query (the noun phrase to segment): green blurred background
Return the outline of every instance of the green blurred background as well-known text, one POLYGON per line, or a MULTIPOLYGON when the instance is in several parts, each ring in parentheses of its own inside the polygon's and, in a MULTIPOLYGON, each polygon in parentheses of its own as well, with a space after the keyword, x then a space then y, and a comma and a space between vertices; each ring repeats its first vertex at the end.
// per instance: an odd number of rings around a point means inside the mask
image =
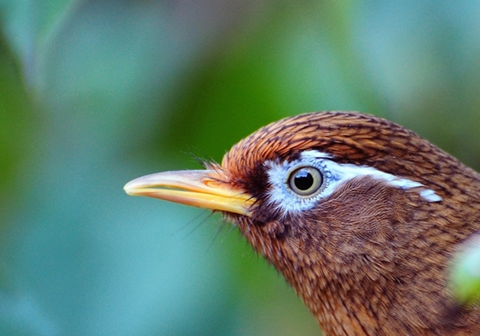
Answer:
POLYGON ((315 320, 275 270, 254 254, 238 232, 207 211, 125 195, 121 187, 129 180, 144 174, 169 169, 200 168, 191 154, 219 161, 232 144, 264 124, 289 115, 318 110, 357 110, 385 117, 412 129, 475 168, 480 170, 480 1, 467 1, 274 1, 198 0, 162 1, 0 0, 0 335, 319 335, 315 320))

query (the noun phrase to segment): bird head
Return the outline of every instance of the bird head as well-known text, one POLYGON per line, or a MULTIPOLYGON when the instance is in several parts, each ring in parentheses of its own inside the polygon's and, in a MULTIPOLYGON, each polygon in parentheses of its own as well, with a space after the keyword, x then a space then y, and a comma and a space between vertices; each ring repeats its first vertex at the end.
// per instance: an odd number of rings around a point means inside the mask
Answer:
POLYGON ((302 298, 327 333, 334 335, 369 335, 415 333, 439 330, 439 321, 450 297, 445 274, 448 262, 458 243, 480 228, 480 178, 478 174, 414 133, 384 119, 352 112, 325 112, 305 114, 284 119, 266 126, 236 144, 224 157, 221 164, 208 163, 205 170, 156 173, 133 180, 124 187, 128 194, 146 196, 219 211, 237 226, 252 246, 277 268, 302 298))

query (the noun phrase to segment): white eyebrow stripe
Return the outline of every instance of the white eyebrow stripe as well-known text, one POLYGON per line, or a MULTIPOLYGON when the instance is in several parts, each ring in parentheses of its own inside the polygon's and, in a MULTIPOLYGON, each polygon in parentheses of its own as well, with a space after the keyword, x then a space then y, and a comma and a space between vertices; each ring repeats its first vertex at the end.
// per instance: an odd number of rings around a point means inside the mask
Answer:
MULTIPOLYGON (((331 172, 334 179, 339 182, 344 182, 359 176, 369 176, 373 178, 382 180, 386 182, 390 185, 405 190, 418 187, 423 187, 418 191, 421 197, 430 202, 438 202, 443 199, 433 190, 427 188, 421 183, 404 178, 401 178, 391 174, 383 172, 375 168, 366 166, 359 166, 352 164, 339 164, 330 160, 325 160, 325 167, 331 172)), ((331 155, 315 151, 306 151, 301 154, 302 159, 310 160, 315 158, 319 159, 326 158, 332 158, 331 155)))
POLYGON ((313 208, 317 202, 329 196, 343 183, 359 176, 368 176, 372 178, 385 181, 388 185, 405 190, 416 188, 419 195, 428 202, 438 202, 443 199, 433 190, 427 188, 421 183, 380 171, 378 169, 366 166, 359 166, 352 164, 341 164, 333 161, 331 155, 317 151, 312 150, 303 152, 298 160, 291 162, 266 161, 265 164, 271 188, 268 192, 268 202, 273 206, 279 209, 282 208, 284 214, 289 213, 296 213, 313 208), (303 166, 314 166, 322 172, 325 185, 324 189, 310 198, 301 198, 292 191, 288 185, 289 173, 294 169, 303 166))
POLYGON ((430 202, 439 202, 443 200, 442 197, 435 193, 436 192, 430 189, 422 189, 424 190, 420 191, 420 196, 429 201, 430 202))

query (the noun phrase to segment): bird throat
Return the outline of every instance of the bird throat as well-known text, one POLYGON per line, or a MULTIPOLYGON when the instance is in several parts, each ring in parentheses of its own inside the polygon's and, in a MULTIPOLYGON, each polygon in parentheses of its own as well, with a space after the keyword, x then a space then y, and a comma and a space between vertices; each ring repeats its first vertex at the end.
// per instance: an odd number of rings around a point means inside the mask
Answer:
POLYGON ((254 225, 244 219, 236 223, 255 249, 266 257, 285 277, 301 297, 316 317, 325 332, 329 335, 381 335, 379 327, 384 325, 380 317, 385 317, 385 310, 394 306, 398 292, 392 291, 386 296, 386 289, 394 286, 398 271, 407 273, 406 269, 398 270, 395 265, 407 256, 398 255, 395 250, 407 244, 406 237, 398 234, 396 228, 406 224, 411 216, 411 212, 400 205, 407 196, 405 191, 387 185, 383 182, 370 178, 359 178, 351 181, 335 192, 320 206, 312 210, 259 225, 254 225), (379 306, 369 306, 369 302, 374 299, 384 302, 379 306))
POLYGON ((441 229, 435 223, 442 223, 441 204, 423 200, 418 193, 393 187, 374 178, 364 177, 348 181, 319 206, 309 211, 264 223, 254 223, 246 217, 237 217, 233 219, 255 250, 266 257, 288 281, 313 313, 326 335, 446 335, 442 321, 448 312, 450 301, 445 274, 452 248, 443 244, 442 239, 449 239, 448 235, 439 233, 441 229), (434 265, 427 261, 433 254, 435 259, 434 265))

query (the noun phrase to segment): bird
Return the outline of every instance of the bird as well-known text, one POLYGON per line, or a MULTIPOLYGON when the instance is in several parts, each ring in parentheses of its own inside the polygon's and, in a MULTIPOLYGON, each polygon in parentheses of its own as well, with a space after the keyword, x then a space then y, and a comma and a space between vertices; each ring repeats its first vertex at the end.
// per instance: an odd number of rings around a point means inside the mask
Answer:
POLYGON ((476 303, 458 303, 449 284, 449 274, 454 256, 468 238, 480 231, 480 174, 418 135, 391 121, 359 112, 326 111, 307 113, 289 117, 262 127, 233 146, 224 156, 221 163, 207 162, 203 170, 189 170, 155 173, 132 180, 123 187, 128 195, 151 197, 220 212, 225 219, 237 227, 256 252, 265 257, 294 289, 314 316, 324 334, 329 336, 350 335, 480 335, 480 306, 476 303))

